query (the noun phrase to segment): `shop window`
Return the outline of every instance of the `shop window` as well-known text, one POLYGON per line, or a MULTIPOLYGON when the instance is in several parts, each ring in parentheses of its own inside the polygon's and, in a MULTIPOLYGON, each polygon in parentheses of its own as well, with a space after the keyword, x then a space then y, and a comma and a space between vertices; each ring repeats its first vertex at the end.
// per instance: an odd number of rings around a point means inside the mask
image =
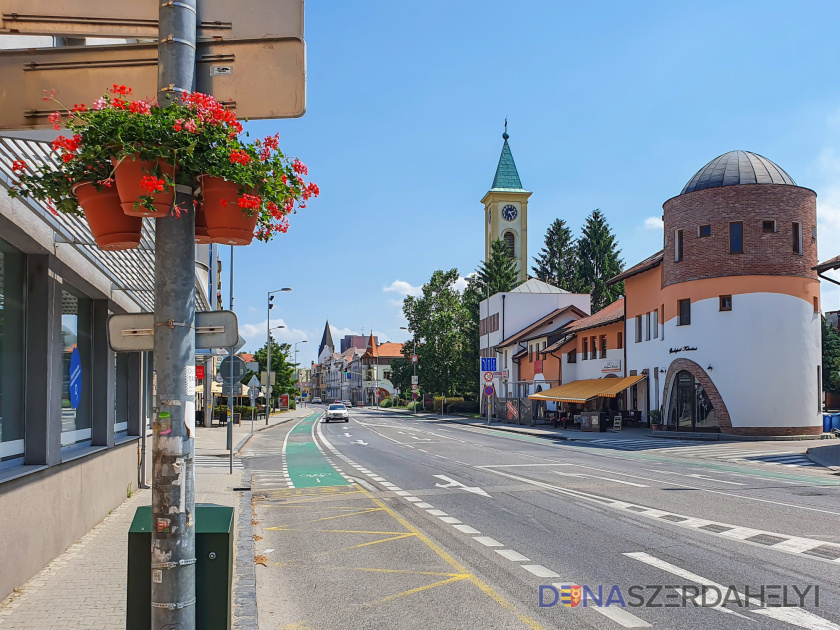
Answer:
POLYGON ((719 311, 732 311, 732 295, 721 295, 719 298, 719 311))
POLYGON ((658 311, 657 309, 651 312, 651 321, 652 335, 655 340, 659 336, 658 311))
POLYGON ((793 249, 793 253, 801 255, 803 251, 801 223, 794 222, 792 225, 793 249))
POLYGON ((603 359, 607 357, 607 336, 603 334, 600 338, 600 347, 601 349, 599 357, 603 359))
POLYGON ((680 230, 675 230, 675 262, 679 262, 683 260, 684 254, 683 229, 678 229, 680 230))
POLYGON ((0 239, 0 469, 22 464, 24 449, 24 393, 25 319, 24 300, 26 280, 26 256, 0 239))
POLYGON ((92 309, 92 300, 68 285, 64 285, 61 292, 62 300, 61 330, 63 366, 62 371, 61 423, 62 429, 61 445, 68 446, 87 441, 91 438, 92 309))
POLYGON ((762 231, 765 233, 776 233, 776 220, 764 220, 762 223, 762 231))
POLYGON ((701 225, 698 229, 698 237, 702 238, 711 236, 711 225, 701 225))
POLYGON ((114 385, 115 389, 114 396, 114 430, 115 434, 125 433, 128 428, 128 391, 129 375, 128 362, 129 356, 124 353, 114 353, 115 379, 114 385))
POLYGON ((743 253, 743 222, 732 222, 729 224, 730 230, 730 254, 738 254, 743 253))
POLYGON ((636 343, 642 342, 642 317, 643 316, 639 315, 635 317, 635 339, 636 343))
POLYGON ((620 330, 617 334, 617 349, 623 349, 623 334, 620 330))
POLYGON ((671 389, 668 408, 668 423, 671 428, 679 430, 704 430, 715 429, 719 426, 714 407, 708 395, 702 385, 688 371, 680 371, 675 376, 671 389))
POLYGON ((682 299, 678 301, 678 306, 679 320, 678 325, 683 326, 690 325, 691 321, 691 303, 690 299, 682 299))
POLYGON ((587 361, 588 357, 588 338, 584 338, 583 341, 583 346, 582 359, 587 361))

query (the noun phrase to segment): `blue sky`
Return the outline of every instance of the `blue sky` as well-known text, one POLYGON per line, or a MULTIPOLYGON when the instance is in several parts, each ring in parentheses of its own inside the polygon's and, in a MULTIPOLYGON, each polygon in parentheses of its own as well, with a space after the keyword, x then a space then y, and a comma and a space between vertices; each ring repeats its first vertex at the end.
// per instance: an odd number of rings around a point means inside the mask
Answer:
MULTIPOLYGON (((529 253, 539 252, 547 225, 560 216, 578 233, 584 217, 595 207, 603 210, 617 235, 625 263, 633 264, 661 247, 660 209, 704 163, 731 149, 751 150, 774 160, 801 185, 818 191, 820 260, 840 254, 840 84, 838 80, 840 3, 820 2, 517 2, 429 0, 425 2, 307 2, 306 17, 308 112, 300 119, 250 123, 252 133, 280 132, 283 150, 306 161, 323 194, 292 219, 290 232, 269 243, 236 249, 235 303, 248 350, 264 344, 266 291, 292 285, 294 292, 278 295, 271 322, 288 326, 278 337, 285 341, 310 340, 301 347, 300 362, 313 360, 327 317, 337 335, 374 330, 382 340, 404 341, 400 299, 426 281, 435 269, 458 267, 463 276, 473 271, 483 255, 483 212, 479 200, 490 187, 502 144, 503 120, 508 116, 511 148, 524 186, 534 192, 529 205, 529 253)), ((840 293, 823 284, 824 309, 840 308, 840 293)), ((223 247, 222 259, 227 267, 230 247, 223 247)))

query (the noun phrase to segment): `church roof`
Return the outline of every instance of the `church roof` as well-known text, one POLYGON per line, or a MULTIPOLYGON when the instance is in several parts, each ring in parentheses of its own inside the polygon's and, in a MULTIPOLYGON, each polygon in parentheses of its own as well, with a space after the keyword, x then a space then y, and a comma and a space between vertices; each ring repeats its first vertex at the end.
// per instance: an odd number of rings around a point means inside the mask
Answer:
POLYGON ((531 278, 510 291, 512 293, 551 293, 560 294, 569 293, 569 291, 563 289, 549 284, 535 278, 531 278))
POLYGON ((491 190, 493 191, 516 192, 529 192, 523 189, 521 182, 512 154, 508 141, 509 136, 506 131, 503 134, 504 143, 491 190))
POLYGON ((328 347, 332 350, 334 350, 334 345, 329 324, 327 320, 325 327, 319 347, 319 357, 325 347, 328 347))

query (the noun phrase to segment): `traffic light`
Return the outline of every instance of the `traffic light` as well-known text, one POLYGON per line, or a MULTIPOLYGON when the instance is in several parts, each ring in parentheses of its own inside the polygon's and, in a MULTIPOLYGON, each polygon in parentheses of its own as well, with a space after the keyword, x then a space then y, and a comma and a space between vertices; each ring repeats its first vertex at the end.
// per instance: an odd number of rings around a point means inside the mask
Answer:
POLYGON ((268 308, 269 310, 273 308, 274 305, 273 302, 275 296, 274 295, 270 295, 269 297, 269 301, 268 308))

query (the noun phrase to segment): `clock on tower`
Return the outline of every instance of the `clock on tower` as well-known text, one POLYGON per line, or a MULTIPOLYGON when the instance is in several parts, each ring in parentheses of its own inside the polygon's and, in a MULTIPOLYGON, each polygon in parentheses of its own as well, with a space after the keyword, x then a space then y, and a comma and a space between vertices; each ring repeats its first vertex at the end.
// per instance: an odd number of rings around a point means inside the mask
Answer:
POLYGON ((504 141, 492 187, 481 200, 484 205, 488 221, 485 233, 485 262, 489 256, 490 246, 493 241, 500 239, 507 243, 511 256, 515 259, 519 273, 519 282, 527 282, 527 210, 528 200, 532 193, 523 188, 515 165, 508 141, 507 122, 502 136, 504 141))

